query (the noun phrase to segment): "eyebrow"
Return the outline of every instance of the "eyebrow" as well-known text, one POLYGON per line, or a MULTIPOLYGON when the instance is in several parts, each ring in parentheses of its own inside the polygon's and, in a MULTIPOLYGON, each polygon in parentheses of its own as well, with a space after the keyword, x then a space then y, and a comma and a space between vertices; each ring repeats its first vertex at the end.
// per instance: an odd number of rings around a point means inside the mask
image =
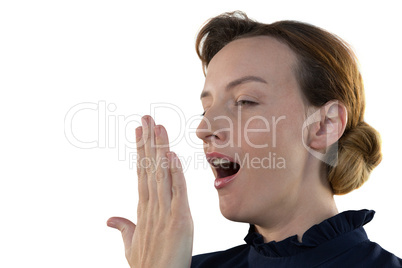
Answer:
MULTIPOLYGON (((225 87, 225 91, 228 91, 237 86, 248 82, 258 82, 268 84, 263 78, 256 76, 245 76, 243 77, 232 81, 225 87)), ((201 94, 200 99, 211 95, 212 94, 208 91, 203 91, 201 94)))

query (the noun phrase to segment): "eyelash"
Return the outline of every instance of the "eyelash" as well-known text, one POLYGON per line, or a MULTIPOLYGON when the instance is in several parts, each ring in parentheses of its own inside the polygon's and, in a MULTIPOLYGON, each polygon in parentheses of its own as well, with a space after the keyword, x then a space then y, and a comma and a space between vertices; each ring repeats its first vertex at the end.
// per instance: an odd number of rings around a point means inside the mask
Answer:
MULTIPOLYGON (((236 106, 251 105, 257 105, 258 103, 252 101, 246 100, 240 100, 236 102, 235 105, 236 106)), ((205 111, 199 116, 203 116, 201 117, 205 116, 206 111, 205 111)))
POLYGON ((244 100, 240 100, 236 102, 235 106, 251 105, 255 105, 259 103, 253 102, 255 101, 244 100))

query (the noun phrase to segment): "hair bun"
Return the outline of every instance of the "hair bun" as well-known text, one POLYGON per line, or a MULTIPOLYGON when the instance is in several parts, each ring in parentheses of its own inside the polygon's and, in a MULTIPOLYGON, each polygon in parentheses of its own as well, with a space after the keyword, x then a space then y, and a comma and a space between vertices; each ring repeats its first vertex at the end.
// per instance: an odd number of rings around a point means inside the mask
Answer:
POLYGON ((363 185, 367 180, 371 172, 382 160, 381 147, 381 138, 379 133, 373 128, 365 122, 360 122, 357 126, 353 127, 346 131, 339 141, 338 146, 338 164, 333 167, 329 166, 328 179, 335 194, 346 194, 363 185))

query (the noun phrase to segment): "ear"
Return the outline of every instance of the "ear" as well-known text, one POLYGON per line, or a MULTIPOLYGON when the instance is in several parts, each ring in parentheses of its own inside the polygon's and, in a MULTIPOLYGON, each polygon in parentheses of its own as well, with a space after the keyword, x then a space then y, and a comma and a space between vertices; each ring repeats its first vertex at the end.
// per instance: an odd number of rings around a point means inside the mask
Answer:
POLYGON ((347 120, 347 110, 344 104, 336 100, 327 102, 324 106, 320 107, 319 112, 320 117, 317 121, 310 125, 309 130, 309 147, 318 151, 325 150, 330 146, 339 140, 343 134, 346 126, 347 120))

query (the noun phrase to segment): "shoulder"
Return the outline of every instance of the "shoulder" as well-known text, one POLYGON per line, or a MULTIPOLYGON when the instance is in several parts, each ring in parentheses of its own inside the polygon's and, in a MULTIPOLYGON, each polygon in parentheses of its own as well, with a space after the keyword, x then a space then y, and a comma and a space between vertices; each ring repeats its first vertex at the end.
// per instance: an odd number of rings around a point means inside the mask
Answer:
POLYGON ((247 267, 248 259, 248 254, 250 249, 250 245, 244 244, 223 251, 219 251, 215 252, 201 254, 193 256, 192 259, 191 268, 212 267, 219 267, 223 268, 228 267, 247 267))
MULTIPOLYGON (((336 265, 342 265, 346 263, 352 267, 360 267, 364 268, 375 267, 387 267, 391 268, 402 267, 402 260, 393 254, 384 249, 376 243, 368 240, 359 244, 335 258, 335 261, 332 263, 337 267, 336 265)), ((327 267, 332 267, 331 265, 327 267)), ((325 265, 322 266, 325 267, 325 265)))
POLYGON ((361 249, 363 251, 367 252, 368 256, 367 257, 372 260, 372 264, 376 267, 402 267, 402 259, 399 258, 390 252, 384 249, 378 244, 374 242, 368 241, 367 242, 362 244, 361 249))

